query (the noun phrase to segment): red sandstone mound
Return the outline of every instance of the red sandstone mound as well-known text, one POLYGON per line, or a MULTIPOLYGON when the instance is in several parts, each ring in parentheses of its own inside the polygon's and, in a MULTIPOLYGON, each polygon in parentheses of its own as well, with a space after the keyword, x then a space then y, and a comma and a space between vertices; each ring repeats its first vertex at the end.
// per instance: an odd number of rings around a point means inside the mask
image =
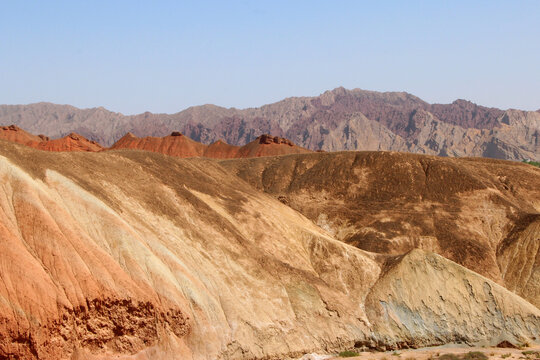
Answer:
POLYGON ((0 139, 6 140, 14 142, 21 144, 28 145, 32 146, 33 144, 48 140, 48 138, 43 135, 36 136, 25 131, 15 125, 8 126, 0 126, 0 139))
POLYGON ((202 157, 207 146, 192 140, 178 132, 172 132, 171 135, 163 137, 148 137, 140 138, 130 133, 128 133, 110 147, 113 149, 135 149, 156 152, 172 156, 181 157, 202 157))
MULTIPOLYGON (((271 156, 311 152, 310 150, 297 146, 289 140, 281 137, 264 134, 260 136, 253 141, 241 147, 228 144, 222 140, 206 145, 193 140, 174 130, 169 136, 161 137, 155 137, 151 136, 140 138, 129 132, 114 144, 110 149, 134 149, 161 153, 166 155, 185 158, 192 157, 202 157, 223 159, 271 156)), ((14 125, 0 127, 0 139, 6 140, 29 146, 37 149, 49 151, 89 151, 94 152, 104 150, 102 146, 95 141, 91 141, 76 133, 72 133, 60 139, 50 140, 48 136, 40 135, 36 136, 25 131, 14 125)))
POLYGON ((101 145, 94 141, 89 140, 82 136, 75 133, 71 133, 63 138, 53 140, 43 141, 34 146, 32 146, 41 150, 54 151, 78 151, 95 152, 100 151, 104 149, 101 145))
POLYGON ((228 144, 221 139, 211 144, 205 149, 204 156, 210 158, 218 158, 222 159, 233 158, 237 157, 238 152, 241 147, 228 144))
POLYGON ((40 135, 36 136, 21 129, 14 125, 0 127, 0 139, 7 140, 42 150, 51 151, 87 151, 94 152, 103 150, 103 147, 95 141, 91 141, 80 135, 75 133, 72 133, 60 139, 50 140, 50 138, 44 135, 40 135))
POLYGON ((201 143, 194 141, 178 132, 173 132, 171 135, 163 137, 148 137, 140 138, 130 133, 127 134, 112 146, 111 149, 135 149, 162 153, 167 155, 186 158, 187 157, 198 157, 219 158, 223 159, 232 158, 243 158, 269 156, 311 152, 310 150, 297 146, 287 139, 266 134, 261 135, 255 140, 241 147, 228 144, 221 140, 219 140, 210 145, 205 145, 201 143))

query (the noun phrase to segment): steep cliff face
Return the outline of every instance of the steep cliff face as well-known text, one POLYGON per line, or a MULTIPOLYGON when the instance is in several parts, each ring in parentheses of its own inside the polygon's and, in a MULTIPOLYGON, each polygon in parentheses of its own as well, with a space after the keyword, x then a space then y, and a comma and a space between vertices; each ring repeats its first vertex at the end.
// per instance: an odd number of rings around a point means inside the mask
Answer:
POLYGON ((44 133, 54 138, 63 136, 72 131, 79 133, 106 146, 110 146, 129 131, 140 137, 150 136, 161 137, 177 130, 196 141, 209 144, 221 139, 230 144, 242 146, 251 142, 262 134, 271 134, 289 139, 300 146, 313 150, 388 150, 447 156, 479 156, 513 160, 531 159, 540 161, 540 113, 514 110, 502 110, 480 106, 465 100, 457 100, 450 104, 429 104, 410 94, 399 92, 376 92, 357 89, 351 90, 338 88, 315 97, 294 97, 261 107, 240 110, 223 108, 213 105, 196 106, 174 114, 155 114, 149 113, 127 116, 100 108, 92 109, 78 109, 73 107, 43 103, 27 105, 0 105, 0 123, 15 124, 35 133, 44 133))
POLYGON ((512 293, 477 274, 429 253, 414 252, 404 258, 364 251, 344 243, 290 207, 249 185, 213 160, 177 158, 151 152, 125 150, 105 152, 45 152, 7 142, 0 142, 0 279, 0 357, 38 359, 102 359, 120 356, 125 359, 281 359, 314 351, 333 351, 361 343, 392 347, 408 344, 440 344, 460 336, 460 340, 495 342, 501 337, 521 342, 540 338, 540 311, 512 293), (422 320, 422 333, 402 327, 413 315, 399 313, 401 301, 422 320), (451 275, 456 284, 468 282, 474 292, 462 291, 459 299, 445 281, 451 275), (402 296, 418 291, 418 274, 432 283, 420 297, 402 296), (440 327, 450 314, 457 317, 448 327, 440 327), (391 316, 381 311, 382 302, 388 304, 391 316), (436 310, 427 318, 425 305, 436 310), (461 312, 451 310, 461 305, 461 312), (452 300, 442 304, 440 298, 452 300))

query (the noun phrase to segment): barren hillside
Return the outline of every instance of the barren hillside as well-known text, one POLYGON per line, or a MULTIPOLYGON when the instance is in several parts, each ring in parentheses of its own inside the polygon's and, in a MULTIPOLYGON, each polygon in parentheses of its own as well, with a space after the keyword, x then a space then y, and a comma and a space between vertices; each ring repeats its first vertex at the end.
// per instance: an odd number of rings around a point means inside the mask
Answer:
POLYGON ((526 164, 504 161, 473 158, 457 159, 388 152, 342 152, 298 155, 283 157, 224 161, 220 164, 256 187, 274 196, 306 216, 339 240, 370 252, 400 255, 417 248, 438 253, 515 291, 540 307, 540 233, 538 229, 538 218, 540 211, 540 169, 526 164))
MULTIPOLYGON (((403 251, 366 251, 339 241, 331 226, 326 231, 298 212, 231 173, 231 164, 248 164, 242 160, 232 160, 224 167, 214 160, 176 158, 150 152, 124 150, 105 152, 45 152, 0 140, 0 278, 0 358, 47 359, 183 359, 283 359, 314 351, 327 352, 363 345, 375 348, 395 348, 459 342, 495 344, 504 339, 516 344, 540 340, 540 309, 502 286, 428 250, 403 251), (418 294, 419 285, 430 283, 418 294)), ((328 154, 287 155, 275 159, 309 159, 313 165, 328 154)), ((524 224, 515 234, 526 244, 536 229, 524 224)), ((426 199, 444 208, 448 198, 431 195, 426 199)), ((519 209, 532 211, 537 204, 532 190, 529 201, 519 209)), ((528 169, 502 167, 498 170, 510 176, 516 170, 535 175, 528 169)), ((466 193, 482 186, 466 178, 466 193)), ((500 252, 520 256, 510 242, 500 252)), ((489 169, 493 163, 476 161, 476 167, 489 169)), ((290 182, 290 204, 294 205, 294 185, 290 182)), ((325 206, 319 190, 312 194, 325 206)), ((517 187, 513 196, 518 199, 522 187, 517 187)), ((359 199, 367 194, 357 187, 359 199)), ((351 169, 343 167, 343 180, 351 169)), ((337 181, 329 172, 327 182, 337 181)), ((442 228, 453 225, 444 223, 433 227, 442 228)), ((465 229, 457 227, 453 232, 459 234, 465 229)), ((502 256, 501 267, 510 258, 502 256)), ((335 154, 337 164, 343 154, 335 154)), ((389 186, 379 189, 392 193, 389 186)), ((517 273, 507 266, 508 274, 517 273)), ((346 194, 336 200, 345 201, 346 194)))

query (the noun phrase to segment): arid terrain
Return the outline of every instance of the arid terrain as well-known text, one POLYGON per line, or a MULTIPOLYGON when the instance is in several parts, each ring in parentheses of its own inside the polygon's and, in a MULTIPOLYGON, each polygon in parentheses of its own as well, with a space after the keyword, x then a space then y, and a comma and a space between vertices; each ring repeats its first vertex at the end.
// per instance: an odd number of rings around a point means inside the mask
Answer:
POLYGON ((26 105, 0 105, 0 124, 14 124, 32 133, 47 134, 52 138, 60 138, 75 132, 106 147, 111 146, 128 132, 140 137, 164 137, 175 131, 179 131, 195 141, 209 145, 221 139, 229 144, 242 146, 253 141, 261 134, 271 134, 289 139, 298 146, 313 150, 337 151, 344 150, 390 150, 452 157, 473 156, 513 160, 531 159, 540 162, 540 111, 503 110, 485 107, 463 100, 457 100, 450 104, 430 104, 411 94, 400 92, 378 92, 355 89, 338 88, 315 97, 293 97, 257 108, 242 109, 226 108, 211 105, 195 106, 174 114, 155 114, 147 112, 136 115, 124 115, 101 108, 79 109, 72 106, 41 103, 26 105))
POLYGON ((540 360, 540 0, 534 1, 95 1, 2 1, 0 9, 0 360, 540 360))
POLYGON ((125 149, 101 151, 44 151, 0 139, 0 301, 0 358, 45 359, 296 359, 310 353, 333 354, 350 349, 397 350, 455 343, 490 346, 506 341, 516 346, 537 345, 540 338, 539 282, 540 254, 539 249, 540 169, 528 164, 488 159, 458 159, 390 152, 311 153, 236 159, 183 158, 147 151, 125 149))

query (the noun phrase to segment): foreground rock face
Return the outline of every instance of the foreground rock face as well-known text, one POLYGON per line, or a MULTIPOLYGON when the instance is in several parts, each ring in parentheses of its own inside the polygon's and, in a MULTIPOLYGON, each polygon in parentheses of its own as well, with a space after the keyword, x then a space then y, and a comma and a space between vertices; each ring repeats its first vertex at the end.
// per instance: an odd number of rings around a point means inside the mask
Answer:
POLYGON ((52 359, 102 359, 122 355, 124 359, 281 359, 315 351, 330 351, 350 347, 359 342, 398 347, 402 344, 441 344, 461 333, 461 341, 533 341, 540 338, 540 311, 516 295, 485 278, 428 252, 415 251, 404 257, 366 252, 337 240, 307 218, 230 173, 215 161, 200 159, 182 159, 149 152, 129 151, 58 153, 44 152, 0 141, 0 277, 0 357, 52 359), (416 280, 433 282, 419 297, 411 296, 419 290, 416 280), (411 319, 421 319, 420 330, 406 326, 411 319), (451 315, 457 317, 446 328, 440 326, 451 315))
POLYGON ((114 113, 102 108, 88 109, 79 109, 69 106, 44 103, 25 105, 0 105, 0 123, 13 123, 35 133, 45 133, 57 138, 71 131, 76 131, 108 147, 128 132, 132 132, 139 137, 152 136, 162 137, 177 129, 195 141, 210 144, 222 138, 227 143, 240 146, 251 142, 262 133, 269 133, 290 139, 299 146, 313 150, 337 151, 344 150, 392 150, 444 156, 476 156, 515 160, 532 159, 540 162, 540 112, 505 110, 483 107, 464 100, 457 100, 450 104, 429 104, 410 94, 399 92, 378 92, 355 89, 338 88, 315 97, 294 97, 261 107, 241 110, 208 105, 192 107, 175 114, 157 114, 147 113, 130 116, 114 113))
POLYGON ((418 248, 437 253, 505 286, 540 307, 540 232, 538 226, 538 214, 540 210, 540 169, 527 164, 483 159, 452 159, 391 152, 344 152, 287 156, 282 158, 264 158, 222 162, 221 164, 256 187, 268 193, 297 210, 326 230, 337 239, 367 251, 383 254, 401 255, 418 248))

